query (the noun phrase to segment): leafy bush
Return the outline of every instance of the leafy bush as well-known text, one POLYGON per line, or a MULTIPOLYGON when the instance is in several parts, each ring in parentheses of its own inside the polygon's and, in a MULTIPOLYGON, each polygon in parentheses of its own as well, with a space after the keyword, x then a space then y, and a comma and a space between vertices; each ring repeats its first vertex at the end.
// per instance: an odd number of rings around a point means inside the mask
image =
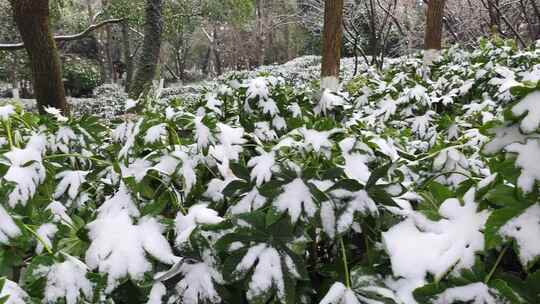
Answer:
POLYGON ((67 92, 74 97, 89 96, 96 87, 100 84, 101 80, 98 66, 94 61, 77 57, 68 56, 64 58, 63 69, 64 84, 67 92))
POLYGON ((0 286, 0 298, 8 296, 7 303, 210 303, 539 303, 540 213, 539 194, 540 114, 534 106, 540 101, 540 50, 517 51, 510 43, 485 41, 477 52, 449 49, 426 77, 420 59, 395 60, 382 72, 371 71, 359 87, 348 94, 326 91, 315 99, 309 85, 297 85, 297 79, 269 76, 226 81, 193 101, 161 99, 159 89, 139 115, 124 116, 123 120, 102 121, 93 117, 65 118, 51 108, 49 116, 36 116, 9 105, 0 107, 1 131, 0 193, 4 202, 0 208, 0 275, 7 277, 0 286))

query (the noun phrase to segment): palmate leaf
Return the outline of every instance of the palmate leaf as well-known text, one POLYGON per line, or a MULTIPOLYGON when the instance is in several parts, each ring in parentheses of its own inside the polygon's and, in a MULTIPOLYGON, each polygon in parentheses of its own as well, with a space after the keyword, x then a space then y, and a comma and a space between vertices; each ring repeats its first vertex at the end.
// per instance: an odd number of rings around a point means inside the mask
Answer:
POLYGON ((516 188, 505 185, 497 185, 484 196, 487 200, 502 208, 496 210, 491 214, 486 223, 485 230, 486 248, 490 249, 501 246, 504 242, 512 239, 516 241, 516 246, 515 250, 519 257, 523 267, 527 268, 532 266, 536 262, 540 255, 540 246, 535 240, 535 236, 540 232, 540 206, 533 200, 527 197, 519 197, 519 193, 516 188))
POLYGON ((216 247, 225 258, 222 271, 227 282, 243 281, 247 298, 250 303, 266 303, 271 297, 281 303, 295 303, 295 288, 297 280, 307 279, 307 272, 302 258, 290 248, 295 238, 294 230, 288 217, 284 217, 272 224, 268 224, 269 217, 262 210, 253 213, 241 215, 239 220, 250 227, 237 228, 234 232, 225 235, 217 242, 216 247))

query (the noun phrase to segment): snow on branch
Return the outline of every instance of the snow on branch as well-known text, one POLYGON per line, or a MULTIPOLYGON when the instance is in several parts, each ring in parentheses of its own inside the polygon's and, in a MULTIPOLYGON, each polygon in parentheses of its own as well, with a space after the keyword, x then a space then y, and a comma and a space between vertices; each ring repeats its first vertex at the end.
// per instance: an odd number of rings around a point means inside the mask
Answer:
MULTIPOLYGON (((85 37, 92 32, 104 26, 111 24, 115 24, 124 21, 124 18, 118 18, 114 19, 110 19, 91 25, 81 32, 76 34, 70 35, 62 35, 54 36, 54 40, 57 42, 62 41, 71 41, 80 39, 85 37)), ((4 44, 0 44, 0 50, 8 51, 12 51, 19 50, 24 48, 24 43, 20 43, 4 44)))

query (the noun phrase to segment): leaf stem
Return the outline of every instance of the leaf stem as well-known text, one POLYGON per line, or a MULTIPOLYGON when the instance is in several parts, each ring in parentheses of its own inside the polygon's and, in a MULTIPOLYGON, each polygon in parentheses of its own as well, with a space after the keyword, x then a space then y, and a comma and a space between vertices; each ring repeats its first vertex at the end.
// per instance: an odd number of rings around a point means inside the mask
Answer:
POLYGON ((22 226, 27 230, 33 235, 35 236, 37 240, 41 243, 47 252, 52 255, 54 254, 52 250, 46 242, 31 228, 27 225, 23 223, 22 226))
POLYGON ((459 148, 467 146, 466 144, 460 144, 462 145, 458 145, 447 147, 436 152, 430 154, 422 158, 418 159, 414 161, 409 162, 407 165, 411 166, 421 164, 419 163, 423 161, 437 156, 442 152, 448 151, 448 150, 452 149, 459 148))
POLYGON ((347 258, 345 246, 343 241, 343 237, 340 237, 340 244, 342 256, 342 260, 344 268, 345 274, 345 279, 347 288, 351 288, 350 274, 349 271, 347 258))
POLYGON ((60 158, 71 157, 76 157, 83 158, 95 161, 101 163, 109 165, 111 165, 111 163, 107 161, 98 159, 93 157, 85 156, 80 154, 72 153, 67 153, 65 154, 58 154, 45 156, 43 159, 45 160, 50 159, 60 158))
POLYGON ((11 132, 11 126, 9 121, 3 121, 4 126, 6 130, 7 138, 9 143, 10 149, 12 149, 14 148, 14 144, 13 139, 11 132))
POLYGON ((486 277, 484 281, 485 284, 487 284, 490 280, 502 260, 502 259, 509 247, 508 245, 504 247, 504 248, 499 255, 494 265, 486 277))

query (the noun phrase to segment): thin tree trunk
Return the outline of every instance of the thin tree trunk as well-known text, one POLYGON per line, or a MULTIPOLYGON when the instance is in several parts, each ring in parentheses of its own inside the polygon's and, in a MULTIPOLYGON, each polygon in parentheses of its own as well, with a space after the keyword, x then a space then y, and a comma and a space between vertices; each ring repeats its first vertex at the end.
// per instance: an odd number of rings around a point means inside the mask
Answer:
POLYGON ((146 10, 145 33, 143 44, 143 50, 139 62, 139 68, 131 85, 129 96, 134 99, 139 97, 150 89, 153 80, 156 74, 160 53, 162 38, 163 23, 162 14, 162 0, 146 0, 146 10))
POLYGON ((16 53, 11 54, 12 62, 11 75, 12 91, 12 98, 14 99, 18 99, 20 98, 19 89, 19 83, 17 71, 18 67, 18 57, 16 53))
POLYGON ((258 50, 258 59, 257 57, 258 65, 260 66, 264 65, 265 59, 265 52, 266 54, 265 45, 266 36, 265 38, 264 20, 265 16, 264 15, 264 0, 256 0, 256 17, 257 29, 255 32, 257 36, 256 38, 258 50))
POLYGON ((337 90, 339 85, 339 77, 341 53, 342 29, 344 0, 326 0, 325 3, 324 26, 323 35, 323 48, 321 72, 321 89, 326 89, 337 90))
POLYGON ((129 92, 130 85, 133 77, 134 68, 133 55, 131 52, 131 47, 129 31, 129 25, 125 20, 122 24, 122 36, 124 52, 124 59, 126 67, 126 73, 124 87, 125 85, 125 92, 129 92))
POLYGON ((68 111, 63 82, 62 79, 62 72, 60 59, 56 45, 49 27, 49 0, 10 0, 12 6, 14 19, 19 31, 30 60, 34 90, 40 112, 44 112, 44 108, 50 106, 58 109, 65 113, 68 111))

